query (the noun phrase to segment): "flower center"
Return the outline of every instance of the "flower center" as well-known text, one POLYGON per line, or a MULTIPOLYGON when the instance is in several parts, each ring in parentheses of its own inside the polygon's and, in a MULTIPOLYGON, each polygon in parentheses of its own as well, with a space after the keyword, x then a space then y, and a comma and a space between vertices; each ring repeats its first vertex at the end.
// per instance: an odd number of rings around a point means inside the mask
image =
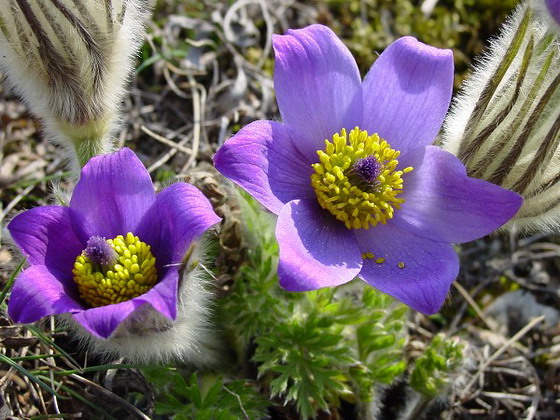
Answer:
POLYGON ((357 160, 352 167, 351 171, 354 171, 361 179, 363 181, 368 184, 371 183, 376 183, 379 175, 381 175, 383 169, 383 165, 378 161, 377 157, 372 155, 361 159, 357 160))
POLYGON ((73 270, 73 278, 77 285, 80 297, 91 307, 96 307, 123 302, 132 299, 145 293, 157 283, 157 275, 155 265, 155 258, 150 250, 150 246, 143 242, 129 231, 126 236, 120 235, 112 239, 107 239, 97 236, 93 236, 88 240, 86 249, 76 258, 73 270))
POLYGON ((320 206, 329 211, 349 229, 367 229, 380 223, 384 224, 393 217, 395 209, 399 209, 405 199, 397 197, 403 190, 403 174, 412 171, 412 166, 397 171, 399 151, 392 149, 388 143, 376 134, 370 135, 365 131, 355 127, 348 136, 345 129, 333 135, 332 141, 325 140, 325 150, 317 150, 320 162, 312 165, 315 171, 310 178, 320 206))

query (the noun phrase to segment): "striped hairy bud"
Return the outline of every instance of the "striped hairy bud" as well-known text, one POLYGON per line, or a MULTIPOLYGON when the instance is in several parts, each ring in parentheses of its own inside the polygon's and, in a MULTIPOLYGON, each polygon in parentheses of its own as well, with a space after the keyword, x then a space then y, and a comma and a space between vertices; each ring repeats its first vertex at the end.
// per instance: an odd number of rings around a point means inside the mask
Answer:
POLYGON ((54 142, 75 150, 82 166, 91 156, 109 151, 111 147, 111 135, 119 118, 118 109, 133 63, 132 59, 142 39, 149 8, 146 0, 90 0, 86 1, 68 0, 6 0, 0 11, 0 69, 7 74, 8 82, 27 104, 33 113, 41 119, 48 137, 54 142))
POLYGON ((455 154, 463 161, 470 176, 483 179, 519 193, 524 199, 523 207, 505 227, 526 231, 558 228, 560 224, 560 99, 559 26, 556 19, 557 6, 553 11, 548 7, 556 1, 534 0, 520 4, 506 22, 499 36, 491 42, 486 54, 482 56, 456 98, 444 125, 443 147, 455 154))

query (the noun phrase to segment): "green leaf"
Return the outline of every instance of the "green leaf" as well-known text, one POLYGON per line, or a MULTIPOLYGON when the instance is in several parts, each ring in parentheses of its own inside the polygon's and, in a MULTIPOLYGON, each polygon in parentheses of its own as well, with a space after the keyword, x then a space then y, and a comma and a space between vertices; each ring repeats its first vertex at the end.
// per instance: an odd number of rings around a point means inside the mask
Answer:
POLYGON ((462 361, 462 350, 463 346, 456 340, 445 338, 444 334, 438 334, 432 340, 427 347, 424 352, 416 361, 410 379, 410 384, 413 389, 429 398, 433 398, 443 392, 444 388, 450 383, 452 374, 462 361))
POLYGON ((0 293, 0 304, 2 304, 3 303, 6 296, 11 289, 15 280, 15 279, 19 273, 22 269, 26 261, 26 258, 23 258, 9 278, 6 284, 0 293))
POLYGON ((15 369, 20 373, 26 377, 31 381, 35 383, 48 393, 59 398, 64 399, 64 397, 59 394, 53 389, 39 378, 12 360, 7 356, 1 353, 0 354, 0 362, 7 364, 15 369))

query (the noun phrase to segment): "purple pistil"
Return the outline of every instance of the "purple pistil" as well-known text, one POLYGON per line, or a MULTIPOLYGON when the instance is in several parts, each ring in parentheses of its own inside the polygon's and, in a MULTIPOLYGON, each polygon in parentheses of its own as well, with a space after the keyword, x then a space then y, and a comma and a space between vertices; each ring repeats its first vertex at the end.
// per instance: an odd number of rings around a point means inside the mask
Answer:
POLYGON ((383 170, 383 165, 379 162, 375 156, 367 156, 366 158, 358 159, 354 164, 352 168, 355 173, 366 183, 374 183, 383 170))
POLYGON ((85 256, 91 261, 92 265, 103 268, 108 266, 112 264, 115 260, 116 256, 116 252, 107 242, 105 238, 98 236, 93 236, 88 239, 87 244, 85 251, 85 256))

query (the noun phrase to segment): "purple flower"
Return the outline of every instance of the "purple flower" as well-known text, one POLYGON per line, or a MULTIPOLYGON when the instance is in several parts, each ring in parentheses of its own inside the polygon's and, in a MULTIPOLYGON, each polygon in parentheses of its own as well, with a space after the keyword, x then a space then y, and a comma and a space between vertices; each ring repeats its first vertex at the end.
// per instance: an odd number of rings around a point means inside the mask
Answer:
POLYGON ((190 244, 209 228, 220 220, 203 194, 193 186, 182 183, 173 184, 156 195, 149 173, 131 150, 123 149, 118 152, 93 158, 83 168, 80 179, 75 188, 69 207, 55 205, 38 207, 22 213, 15 217, 8 226, 12 238, 27 257, 30 267, 23 271, 16 280, 10 297, 8 313, 15 322, 30 323, 48 315, 70 313, 74 319, 95 336, 108 338, 122 322, 141 307, 148 305, 169 319, 175 319, 177 312, 177 295, 180 265, 190 244))
POLYGON ((437 135, 449 105, 452 92, 453 74, 452 52, 424 45, 411 37, 401 38, 388 47, 374 64, 362 83, 354 58, 331 30, 318 24, 273 38, 276 62, 274 79, 278 103, 283 122, 257 121, 248 125, 223 145, 214 158, 217 169, 248 191, 269 210, 278 215, 276 234, 280 249, 278 272, 281 286, 290 291, 302 291, 343 284, 357 277, 424 313, 433 313, 439 310, 458 271, 459 261, 451 243, 468 242, 492 232, 511 218, 520 207, 522 199, 516 194, 484 181, 467 177, 463 164, 451 154, 431 145, 437 135))

